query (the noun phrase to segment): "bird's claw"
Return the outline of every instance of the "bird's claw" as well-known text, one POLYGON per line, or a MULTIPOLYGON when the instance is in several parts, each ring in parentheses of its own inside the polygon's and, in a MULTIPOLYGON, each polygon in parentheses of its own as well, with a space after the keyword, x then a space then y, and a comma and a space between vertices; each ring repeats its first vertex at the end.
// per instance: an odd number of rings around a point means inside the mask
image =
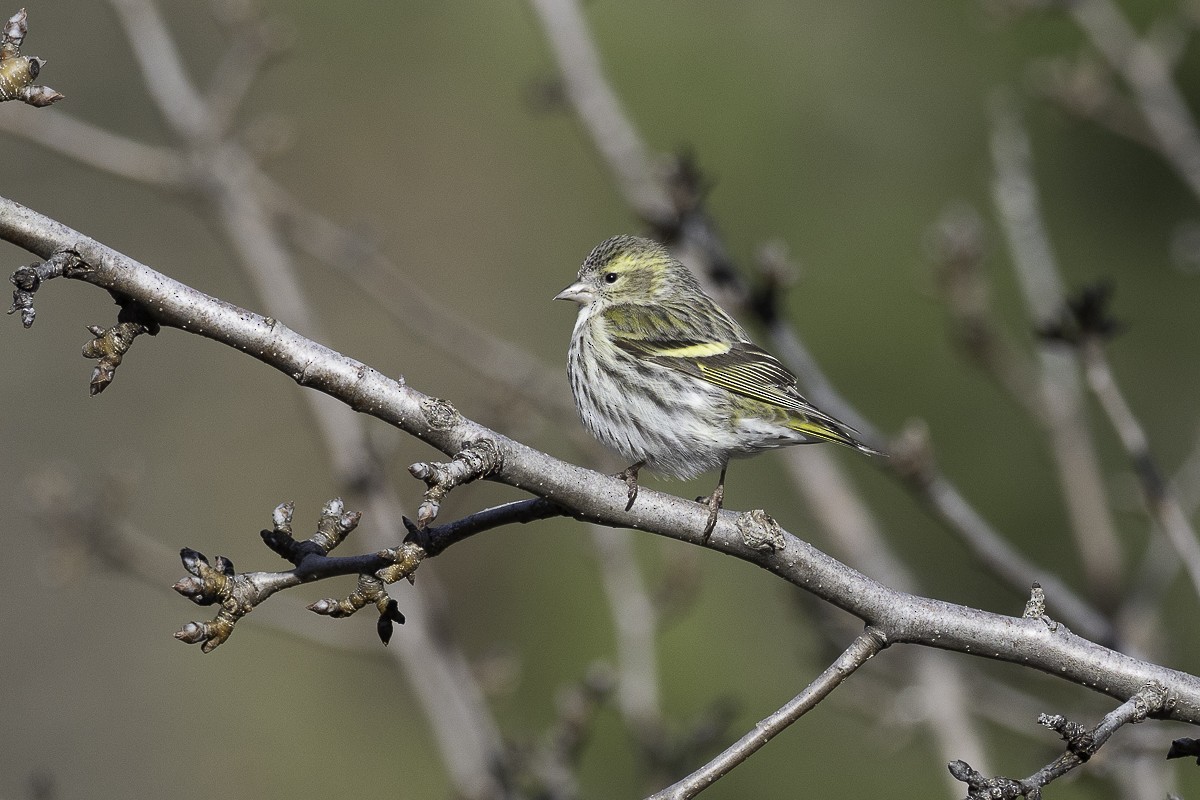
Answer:
POLYGON ((615 476, 624 481, 627 487, 627 494, 628 500, 625 509, 627 512, 631 509, 638 495, 639 490, 638 477, 639 470, 644 464, 644 462, 637 462, 615 476))
POLYGON ((723 505, 723 482, 716 487, 710 496, 697 498, 697 502, 708 507, 709 511, 709 515, 702 536, 702 544, 707 544, 710 536, 714 529, 717 521, 719 512, 723 505))

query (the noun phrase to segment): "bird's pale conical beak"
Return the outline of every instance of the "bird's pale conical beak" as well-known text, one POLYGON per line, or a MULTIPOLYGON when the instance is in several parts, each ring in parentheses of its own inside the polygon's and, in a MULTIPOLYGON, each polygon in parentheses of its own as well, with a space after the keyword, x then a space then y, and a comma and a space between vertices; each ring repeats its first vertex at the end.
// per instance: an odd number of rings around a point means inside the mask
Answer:
POLYGON ((593 295, 589 288, 582 282, 577 282, 565 288, 554 297, 555 300, 566 300, 585 305, 593 300, 593 295))

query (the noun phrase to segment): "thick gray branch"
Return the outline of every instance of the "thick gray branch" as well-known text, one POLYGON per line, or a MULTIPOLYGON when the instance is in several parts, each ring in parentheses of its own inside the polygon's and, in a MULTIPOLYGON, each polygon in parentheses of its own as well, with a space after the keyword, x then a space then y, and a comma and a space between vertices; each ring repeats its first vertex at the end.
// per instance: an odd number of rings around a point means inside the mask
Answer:
MULTIPOLYGON (((623 481, 557 460, 463 417, 449 406, 288 329, 283 324, 199 292, 12 201, 0 197, 0 237, 46 258, 65 248, 76 252, 91 269, 72 276, 134 299, 161 325, 178 328, 232 346, 361 412, 383 420, 451 455, 460 452, 468 442, 489 439, 503 452, 503 465, 488 478, 549 499, 575 516, 613 526, 644 530, 700 545, 709 511, 700 504, 644 488, 632 510, 626 510, 627 490, 623 481)), ((728 511, 721 513, 707 546, 757 565, 866 621, 889 643, 917 643, 1029 666, 1125 701, 1152 680, 1167 688, 1170 699, 1158 716, 1200 724, 1200 678, 1135 659, 1073 635, 1062 625, 1053 630, 1042 621, 1004 616, 893 590, 859 573, 775 526, 776 549, 758 549, 748 545, 748 528, 766 515, 741 515, 728 511)))

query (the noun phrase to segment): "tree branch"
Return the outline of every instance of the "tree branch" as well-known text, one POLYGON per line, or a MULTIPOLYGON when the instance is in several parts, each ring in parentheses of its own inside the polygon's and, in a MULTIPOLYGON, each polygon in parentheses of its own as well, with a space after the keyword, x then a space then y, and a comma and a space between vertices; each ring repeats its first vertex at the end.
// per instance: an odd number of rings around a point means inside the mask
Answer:
MULTIPOLYGON (((1042 412, 1034 417, 1045 429, 1074 535, 1076 548, 1086 575, 1092 597, 1112 603, 1112 596, 1122 581, 1122 556, 1084 409, 1078 361, 1070 351, 1044 346, 1037 352, 1040 368, 1035 388, 1042 412)), ((993 125, 991 148, 994 169, 993 198, 1009 248, 1011 261, 1035 328, 1040 329, 1058 316, 1067 301, 1048 235, 1044 227, 1032 171, 1030 145, 1010 100, 1001 96, 992 103, 993 125)))
POLYGON ((1193 118, 1186 99, 1171 77, 1171 65, 1152 41, 1141 38, 1118 5, 1110 0, 1079 0, 1062 5, 1112 70, 1120 75, 1132 92, 1133 99, 1164 157, 1196 197, 1200 197, 1200 131, 1193 118))
POLYGON ((1041 797, 1041 788, 1087 762, 1119 728, 1127 724, 1141 722, 1163 707, 1168 695, 1162 687, 1151 682, 1111 712, 1092 731, 1077 723, 1071 722, 1061 715, 1041 714, 1038 723, 1059 733, 1067 745, 1066 751, 1053 761, 1027 778, 1019 780, 1002 777, 986 778, 964 761, 953 762, 950 766, 951 773, 969 786, 968 800, 1014 800, 1023 796, 1035 800, 1041 797))
MULTIPOLYGON (((644 530, 694 544, 703 544, 708 511, 702 504, 644 489, 633 509, 626 510, 627 492, 623 481, 566 463, 521 444, 459 415, 448 403, 430 397, 286 328, 282 323, 206 295, 12 201, 0 197, 0 237, 45 257, 64 249, 77 253, 87 268, 72 277, 137 300, 159 324, 203 336, 235 348, 292 377, 299 384, 330 395, 354 409, 387 422, 449 454, 459 453, 467 443, 490 439, 503 455, 502 466, 488 478, 531 492, 568 510, 572 516, 613 526, 644 530)), ((891 642, 919 643, 1031 667, 1125 701, 1153 679, 1168 689, 1169 699, 1157 716, 1200 724, 1200 678, 1120 654, 1070 633, 1063 625, 1052 630, 1043 621, 1008 617, 892 590, 872 580, 787 533, 763 513, 722 512, 707 546, 757 565, 865 621, 891 642)))
POLYGON ((744 761, 773 738, 817 705, 868 660, 888 646, 887 638, 881 632, 868 627, 829 667, 799 694, 778 710, 755 725, 755 728, 712 760, 682 780, 652 795, 648 800, 687 800, 694 797, 744 761))

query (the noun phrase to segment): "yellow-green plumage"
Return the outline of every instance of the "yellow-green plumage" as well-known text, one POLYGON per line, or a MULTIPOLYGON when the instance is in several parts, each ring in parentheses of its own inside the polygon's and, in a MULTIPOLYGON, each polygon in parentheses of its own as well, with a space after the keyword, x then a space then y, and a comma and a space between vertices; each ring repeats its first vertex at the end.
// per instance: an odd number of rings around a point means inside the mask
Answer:
MULTIPOLYGON (((670 476, 686 478, 714 469, 724 470, 731 457, 747 456, 770 448, 819 441, 837 442, 870 453, 875 452, 854 438, 852 429, 814 407, 799 393, 794 376, 774 357, 752 343, 743 328, 704 293, 693 275, 660 244, 637 236, 617 236, 598 245, 586 259, 575 282, 557 296, 581 305, 568 354, 568 377, 583 424, 594 436, 633 463, 633 481, 639 466, 670 476)), ((714 523, 721 485, 710 503, 714 523)))

